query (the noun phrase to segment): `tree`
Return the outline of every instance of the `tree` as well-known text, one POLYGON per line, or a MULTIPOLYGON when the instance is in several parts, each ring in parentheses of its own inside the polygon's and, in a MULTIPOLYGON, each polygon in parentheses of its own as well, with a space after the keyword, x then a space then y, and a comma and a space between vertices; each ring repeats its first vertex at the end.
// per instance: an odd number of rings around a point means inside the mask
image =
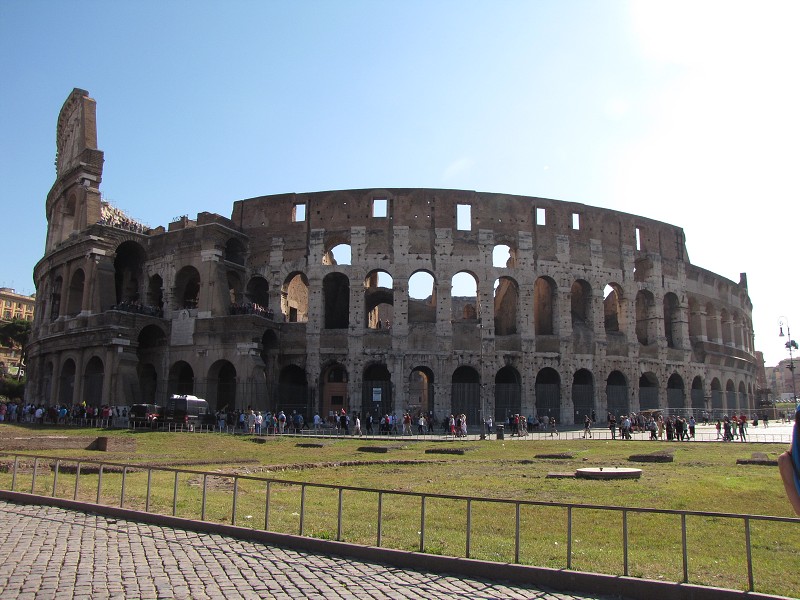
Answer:
MULTIPOLYGON (((27 346, 31 331, 31 322, 23 319, 13 319, 10 321, 0 323, 0 345, 8 347, 19 347, 21 351, 20 366, 25 362, 27 346)), ((17 374, 17 379, 21 379, 21 368, 17 374)))

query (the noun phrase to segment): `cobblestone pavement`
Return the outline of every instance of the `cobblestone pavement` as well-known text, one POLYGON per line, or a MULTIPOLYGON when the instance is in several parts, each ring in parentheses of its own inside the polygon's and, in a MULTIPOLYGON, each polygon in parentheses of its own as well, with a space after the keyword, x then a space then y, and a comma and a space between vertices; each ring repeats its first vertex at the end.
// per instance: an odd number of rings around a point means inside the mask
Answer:
POLYGON ((518 585, 401 569, 344 558, 305 553, 213 535, 174 529, 45 506, 21 505, 0 501, 0 597, 4 600, 70 598, 84 599, 115 598, 163 599, 170 598, 220 599, 225 598, 414 599, 419 598, 476 599, 611 600, 609 596, 577 595, 518 585))

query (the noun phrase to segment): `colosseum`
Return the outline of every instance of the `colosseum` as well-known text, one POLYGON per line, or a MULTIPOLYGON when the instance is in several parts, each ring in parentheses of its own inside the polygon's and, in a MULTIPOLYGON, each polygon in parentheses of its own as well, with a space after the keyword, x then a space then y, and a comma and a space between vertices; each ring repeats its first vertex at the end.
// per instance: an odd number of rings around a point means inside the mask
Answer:
POLYGON ((207 399, 212 409, 296 410, 306 415, 347 411, 375 414, 430 411, 437 417, 464 412, 472 425, 489 415, 500 421, 510 413, 551 417, 568 425, 595 411, 599 416, 651 409, 718 414, 754 408, 757 369, 746 275, 737 283, 690 263, 682 228, 640 216, 569 202, 496 193, 437 189, 369 189, 280 194, 235 201, 229 218, 207 212, 177 218, 166 227, 147 228, 108 204, 100 195, 104 157, 97 146, 96 105, 85 90, 74 89, 57 117, 57 178, 45 202, 48 226, 45 253, 34 269, 37 300, 29 363, 28 400, 52 404, 103 404, 162 403, 171 393, 190 393, 207 399))

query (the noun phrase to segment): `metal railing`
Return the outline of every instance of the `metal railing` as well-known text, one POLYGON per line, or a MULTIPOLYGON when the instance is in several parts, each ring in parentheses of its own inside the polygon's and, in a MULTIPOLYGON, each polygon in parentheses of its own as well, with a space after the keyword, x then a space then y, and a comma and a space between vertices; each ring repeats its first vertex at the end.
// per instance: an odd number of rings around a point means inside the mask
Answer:
MULTIPOLYGON (((632 545, 638 547, 647 536, 641 530, 648 527, 640 521, 632 526, 631 519, 649 515, 668 519, 655 534, 661 536, 666 530, 674 531, 672 521, 680 524, 680 582, 690 583, 690 566, 697 565, 708 548, 704 546, 704 538, 714 535, 709 528, 716 525, 724 538, 724 551, 728 557, 746 567, 746 590, 755 593, 758 566, 769 572, 768 565, 781 564, 780 572, 798 572, 800 561, 791 542, 784 548, 765 548, 772 545, 773 538, 761 531, 758 546, 759 565, 754 562, 753 524, 780 524, 780 539, 800 539, 799 518, 699 511, 641 508, 427 493, 304 482, 250 475, 9 453, 0 453, 7 460, 8 470, 0 474, 0 489, 52 497, 112 506, 128 509, 179 517, 199 494, 199 517, 201 521, 236 523, 242 521, 240 510, 243 501, 263 509, 263 531, 286 529, 286 512, 296 517, 295 530, 284 532, 314 538, 307 525, 310 511, 319 518, 320 504, 332 511, 333 502, 319 502, 311 511, 308 490, 328 490, 335 499, 335 532, 321 537, 386 548, 387 502, 398 498, 405 512, 404 528, 416 529, 417 543, 399 549, 430 552, 429 536, 434 528, 429 513, 435 502, 446 502, 450 511, 448 520, 465 527, 459 532, 464 554, 447 553, 437 549, 435 553, 476 558, 475 544, 486 546, 486 538, 496 534, 495 528, 475 526, 476 506, 484 506, 482 516, 507 514, 513 517, 513 528, 507 527, 505 542, 513 546, 513 558, 498 556, 496 562, 533 564, 525 550, 531 545, 522 539, 530 534, 529 519, 523 519, 521 512, 540 508, 559 511, 565 518, 546 520, 545 532, 566 542, 557 561, 555 568, 575 569, 576 546, 586 547, 575 525, 602 527, 609 537, 596 552, 607 555, 614 546, 621 547, 622 571, 610 574, 643 577, 641 573, 632 573, 632 545), (364 514, 364 502, 356 502, 359 517, 376 526, 371 539, 344 539, 345 494, 369 494, 377 498, 374 520, 364 514), (287 507, 286 497, 275 500, 278 489, 299 489, 299 506, 287 507), (733 533, 736 528, 744 535, 743 556, 738 555, 733 533), (145 475, 146 483, 139 482, 139 496, 131 493, 131 477, 145 475), (209 517, 209 503, 214 495, 216 519, 209 517), (228 510, 220 512, 220 497, 227 498, 228 510), (699 520, 696 532, 687 525, 687 519, 699 520), (118 478, 111 493, 107 490, 110 476, 118 478), (689 543, 690 534, 697 533, 697 549, 689 543), (249 483, 262 491, 242 490, 242 486, 249 483), (83 482, 95 476, 97 481, 87 489, 83 482), (161 496, 160 505, 153 500, 156 492, 161 496), (166 474, 157 484, 153 479, 160 474, 166 474), (276 516, 284 524, 273 527, 276 516), (74 475, 74 481, 65 483, 63 479, 74 475), (615 526, 614 514, 620 519, 619 527, 615 526)), ((799 591, 780 577, 761 586, 789 585, 790 589, 780 592, 792 594, 799 591)), ((715 586, 715 582, 694 578, 691 583, 715 586)), ((247 514, 245 526, 261 529, 247 514)), ((722 576, 725 587, 730 587, 731 581, 722 576)))

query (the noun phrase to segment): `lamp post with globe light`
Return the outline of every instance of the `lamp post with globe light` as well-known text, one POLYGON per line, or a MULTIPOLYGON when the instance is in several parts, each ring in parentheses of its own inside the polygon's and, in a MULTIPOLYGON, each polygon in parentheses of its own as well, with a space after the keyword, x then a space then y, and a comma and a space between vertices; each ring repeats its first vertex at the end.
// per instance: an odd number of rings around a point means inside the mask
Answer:
POLYGON ((797 396, 794 372, 795 368, 793 361, 793 350, 798 350, 798 345, 796 341, 791 338, 790 328, 788 320, 784 317, 780 317, 779 322, 779 337, 784 337, 783 327, 786 326, 786 336, 789 340, 785 343, 785 347, 789 350, 790 360, 789 369, 791 373, 792 385, 793 401, 797 403, 797 396))

